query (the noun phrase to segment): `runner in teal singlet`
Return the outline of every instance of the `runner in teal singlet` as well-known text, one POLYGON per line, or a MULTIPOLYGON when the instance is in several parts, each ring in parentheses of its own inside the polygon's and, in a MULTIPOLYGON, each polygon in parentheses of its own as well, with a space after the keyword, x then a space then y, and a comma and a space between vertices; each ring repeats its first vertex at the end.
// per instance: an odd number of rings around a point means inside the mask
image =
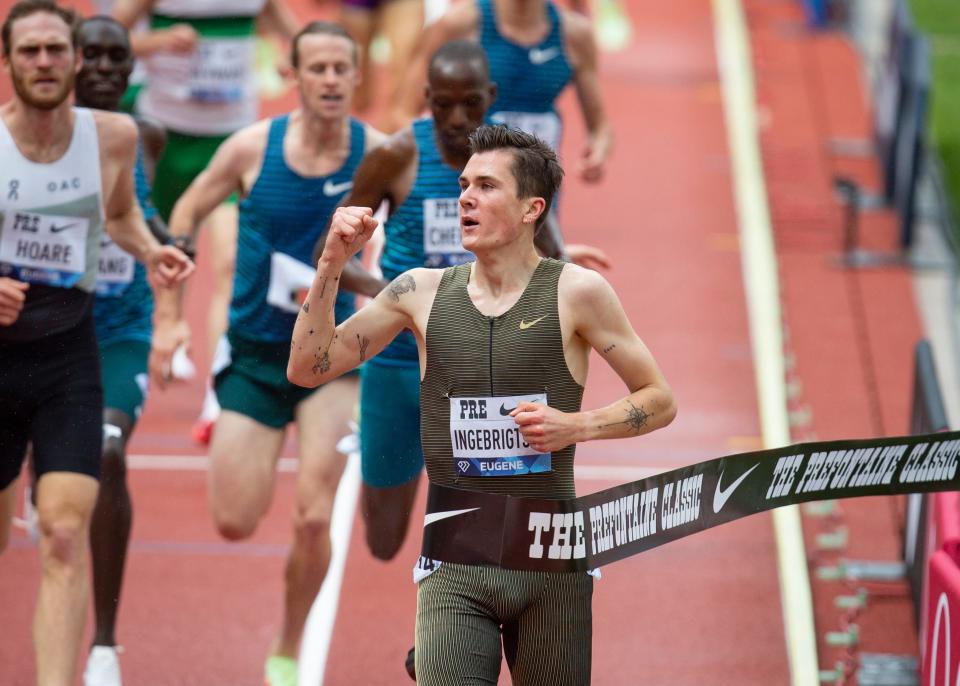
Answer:
MULTIPOLYGON (((300 455, 294 522, 294 541, 288 556, 283 624, 264 669, 267 686, 295 685, 299 645, 307 614, 324 578, 330 555, 329 527, 334 495, 345 463, 335 446, 346 433, 356 400, 357 378, 342 378, 313 391, 289 384, 285 372, 290 338, 301 300, 313 277, 312 252, 333 211, 352 185, 352 177, 366 151, 384 139, 382 134, 348 116, 358 73, 356 46, 340 26, 324 22, 312 22, 294 40, 291 57, 300 96, 300 108, 287 115, 249 126, 230 137, 177 203, 169 227, 175 236, 194 234, 206 215, 233 191, 241 197, 236 268, 229 327, 214 362, 215 386, 222 411, 214 426, 210 450, 211 466, 209 495, 214 522, 222 536, 233 541, 251 536, 265 514, 272 498, 274 474, 288 424, 296 422, 300 455)), ((184 335, 185 323, 157 319, 157 335, 168 357, 184 335)), ((354 311, 353 297, 345 293, 338 300, 337 315, 342 321, 354 311)))
MULTIPOLYGON (((487 52, 492 80, 497 85, 498 95, 490 110, 491 121, 510 125, 537 136, 559 151, 562 128, 555 101, 568 84, 574 84, 587 135, 576 166, 579 176, 589 182, 600 181, 612 146, 612 131, 604 109, 597 71, 597 49, 590 20, 577 12, 559 8, 550 0, 464 0, 453 5, 444 15, 425 30, 410 69, 405 89, 406 98, 394 119, 415 116, 421 109, 426 60, 435 49, 447 41, 469 37, 477 40, 487 52)), ((606 255, 587 246, 568 246, 570 257, 582 265, 608 267, 606 255)), ((548 220, 548 228, 561 242, 556 203, 548 220)))
MULTIPOLYGON (((130 29, 139 20, 149 18, 151 32, 133 43, 146 67, 146 84, 139 95, 136 111, 158 121, 168 132, 168 144, 158 163, 152 198, 162 217, 169 222, 175 202, 207 164, 226 137, 257 121, 259 104, 255 76, 255 32, 257 27, 270 29, 286 41, 293 37, 299 26, 283 0, 116 0, 113 16, 130 29)), ((231 199, 211 212, 207 220, 213 283, 207 319, 207 342, 211 356, 226 327, 235 256, 237 217, 236 196, 227 196, 231 199)), ((209 442, 209 429, 218 409, 209 392, 193 434, 200 443, 209 442)))

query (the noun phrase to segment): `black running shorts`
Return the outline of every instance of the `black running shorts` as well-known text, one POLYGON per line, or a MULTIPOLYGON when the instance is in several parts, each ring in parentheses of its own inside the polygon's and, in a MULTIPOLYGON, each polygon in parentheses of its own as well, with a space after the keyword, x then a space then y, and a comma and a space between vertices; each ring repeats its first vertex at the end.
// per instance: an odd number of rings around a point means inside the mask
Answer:
POLYGON ((64 471, 99 477, 102 446, 103 403, 98 350, 92 316, 88 315, 76 326, 66 331, 28 342, 0 342, 0 490, 5 489, 19 474, 28 442, 32 442, 34 467, 38 478, 47 472, 64 471))

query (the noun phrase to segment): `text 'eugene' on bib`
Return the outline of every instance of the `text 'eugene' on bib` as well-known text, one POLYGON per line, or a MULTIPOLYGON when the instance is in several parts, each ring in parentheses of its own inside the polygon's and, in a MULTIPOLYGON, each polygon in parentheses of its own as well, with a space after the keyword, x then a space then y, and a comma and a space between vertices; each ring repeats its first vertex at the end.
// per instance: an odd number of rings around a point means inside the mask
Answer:
POLYGON ((510 414, 521 402, 547 403, 546 393, 515 396, 479 397, 450 397, 450 432, 455 471, 460 476, 509 476, 551 472, 551 454, 539 452, 526 443, 517 424, 510 414))

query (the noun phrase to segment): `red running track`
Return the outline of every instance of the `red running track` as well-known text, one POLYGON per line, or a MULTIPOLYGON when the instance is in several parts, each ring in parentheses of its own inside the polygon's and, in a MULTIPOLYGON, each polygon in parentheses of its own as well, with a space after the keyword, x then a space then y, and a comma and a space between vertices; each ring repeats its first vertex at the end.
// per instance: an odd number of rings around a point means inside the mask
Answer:
MULTIPOLYGON (((618 141, 604 183, 594 187, 568 176, 561 213, 569 240, 596 243, 616 258, 609 276, 638 331, 657 356, 679 400, 679 417, 668 429, 646 438, 580 446, 577 465, 594 469, 591 477, 577 479, 582 494, 657 471, 761 446, 728 155, 714 43, 713 19, 709 0, 630 0, 627 4, 634 31, 633 43, 624 51, 602 55, 603 90, 618 141)), ((284 553, 288 540, 293 477, 285 472, 278 480, 274 506, 253 540, 233 545, 219 541, 206 512, 204 471, 175 468, 173 460, 160 458, 161 467, 131 470, 135 522, 118 636, 126 651, 121 660, 127 684, 180 685, 259 684, 263 658, 279 625, 284 553)), ((785 684, 789 683, 770 515, 763 514, 700 534, 606 568, 595 592, 594 684, 785 684)), ((409 573, 418 548, 418 525, 394 563, 378 563, 366 552, 361 521, 354 521, 324 684, 405 684, 402 662, 413 636, 415 590, 409 573)), ((18 534, 0 563, 0 594, 5 640, 0 643, 0 682, 16 686, 33 681, 29 628, 38 572, 35 549, 25 536, 18 534)), ((199 455, 186 436, 200 405, 202 387, 196 382, 153 395, 130 452, 142 455, 199 455)), ((622 395, 622 383, 596 359, 585 397, 586 408, 605 404, 622 395)), ((576 159, 583 133, 571 94, 561 105, 568 128, 562 152, 567 161, 576 159)), ((193 295, 187 310, 196 332, 203 331, 203 298, 193 295)), ((209 282, 203 269, 192 292, 201 294, 209 282)), ((318 11, 302 0, 296 6, 303 18, 318 11)), ((289 97, 264 108, 271 114, 290 104, 289 97)))

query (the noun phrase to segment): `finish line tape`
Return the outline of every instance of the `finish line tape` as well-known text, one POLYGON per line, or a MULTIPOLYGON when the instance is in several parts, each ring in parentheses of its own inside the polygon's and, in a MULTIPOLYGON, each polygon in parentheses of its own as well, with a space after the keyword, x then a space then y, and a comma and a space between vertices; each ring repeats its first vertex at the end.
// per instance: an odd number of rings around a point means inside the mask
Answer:
POLYGON ((960 431, 889 438, 819 442, 739 454, 713 459, 573 499, 553 500, 489 494, 430 484, 421 555, 429 559, 466 564, 488 564, 516 570, 569 571, 594 569, 684 537, 759 512, 810 501, 868 496, 960 490, 957 474, 960 460, 960 431))

